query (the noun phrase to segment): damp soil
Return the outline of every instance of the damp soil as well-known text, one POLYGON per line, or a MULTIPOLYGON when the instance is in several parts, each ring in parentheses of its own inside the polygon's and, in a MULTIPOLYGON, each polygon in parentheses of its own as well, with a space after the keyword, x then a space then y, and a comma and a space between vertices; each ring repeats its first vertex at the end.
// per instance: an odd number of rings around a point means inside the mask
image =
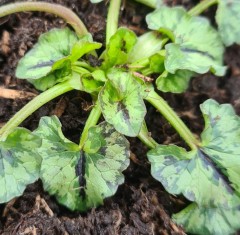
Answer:
MULTIPOLYGON (((153 179, 150 174, 150 166, 146 158, 147 148, 138 140, 134 138, 129 138, 131 145, 131 164, 124 173, 126 179, 124 184, 120 186, 116 194, 112 197, 105 200, 104 205, 84 213, 72 212, 57 203, 54 197, 50 197, 43 189, 40 181, 28 186, 23 195, 5 204, 0 205, 0 234, 8 235, 13 234, 39 234, 52 235, 56 234, 85 235, 111 235, 120 234, 124 235, 151 234, 185 234, 183 229, 172 222, 171 215, 185 207, 188 202, 182 198, 169 195, 163 188, 160 183, 153 179)), ((235 108, 236 112, 240 115, 240 47, 235 45, 226 49, 225 58, 225 63, 228 67, 225 77, 216 77, 210 74, 196 77, 192 80, 189 88, 186 93, 179 95, 165 93, 161 94, 176 111, 183 120, 196 135, 200 134, 203 128, 203 120, 200 113, 199 104, 209 98, 213 98, 221 103, 231 103, 235 108)), ((21 13, 0 19, 0 87, 38 94, 34 87, 23 80, 16 79, 14 72, 18 61, 34 44, 40 35, 54 27, 65 27, 64 21, 49 14, 39 13, 21 13)), ((21 125, 31 130, 35 129, 41 116, 56 114, 59 117, 63 126, 63 132, 71 140, 77 142, 91 107, 90 97, 81 92, 73 91, 55 99, 41 108, 21 125)), ((104 43, 107 2, 95 5, 90 4, 89 0, 50 0, 46 2, 54 2, 71 8, 84 22, 96 41, 104 43)), ((148 112, 146 120, 152 135, 159 143, 168 144, 176 144, 186 147, 184 143, 165 120, 152 107, 148 107, 148 112)), ((120 25, 128 27, 139 35, 146 31, 144 17, 151 9, 132 1, 123 1, 120 25)), ((30 98, 16 98, 12 99, 0 98, 0 125, 4 124, 9 118, 28 102, 30 98)), ((182 4, 188 9, 199 1, 181 0, 167 0, 166 4, 173 5, 182 4)), ((215 9, 204 13, 211 18, 215 9)), ((0 0, 0 4, 14 2, 7 0, 0 0)))

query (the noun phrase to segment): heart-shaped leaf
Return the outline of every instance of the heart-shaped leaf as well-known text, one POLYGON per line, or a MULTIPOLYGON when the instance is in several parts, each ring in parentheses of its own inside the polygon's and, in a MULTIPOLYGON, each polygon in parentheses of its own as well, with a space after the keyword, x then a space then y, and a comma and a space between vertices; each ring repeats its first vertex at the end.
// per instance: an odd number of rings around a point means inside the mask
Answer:
MULTIPOLYGON (((187 216, 193 213, 195 219, 200 219, 202 227, 204 225, 200 234, 204 234, 206 227, 210 231, 209 234, 215 234, 218 228, 204 222, 212 216, 219 218, 224 221, 225 227, 224 231, 230 231, 236 227, 236 222, 228 223, 228 219, 223 212, 225 210, 227 214, 233 216, 240 213, 240 173, 239 169, 240 165, 240 119, 235 113, 231 105, 226 104, 220 105, 215 100, 208 100, 201 105, 201 109, 203 113, 205 121, 205 128, 201 136, 202 141, 201 146, 196 149, 189 152, 182 148, 175 146, 159 146, 148 153, 148 157, 152 165, 151 171, 153 176, 163 184, 167 191, 173 194, 183 194, 188 200, 198 203, 196 204, 200 207, 193 212, 187 210, 187 216)), ((186 228, 194 227, 194 223, 198 223, 193 219, 189 221, 181 218, 179 222, 185 221, 186 228)), ((198 227, 196 231, 200 231, 198 227)))
POLYGON ((27 185, 32 183, 38 180, 41 161, 41 157, 36 150, 41 144, 41 139, 34 135, 29 131, 23 128, 17 128, 16 130, 9 134, 5 141, 0 141, 0 199, 0 203, 7 202, 13 198, 21 195, 25 189, 27 185))
POLYGON ((225 73, 225 67, 222 66, 224 49, 220 37, 213 27, 211 27, 207 19, 200 17, 192 17, 186 12, 184 8, 180 7, 169 8, 169 7, 162 6, 162 7, 147 15, 146 20, 150 29, 158 31, 168 36, 173 42, 166 45, 166 56, 165 67, 167 71, 173 74, 178 70, 188 70, 199 73, 205 73, 210 70, 215 74, 221 76, 225 73))
MULTIPOLYGON (((72 47, 78 40, 77 36, 68 28, 62 29, 53 29, 50 31, 41 35, 39 38, 38 42, 19 62, 16 72, 16 77, 24 79, 38 79, 43 77, 50 73, 55 62, 65 58, 70 55, 72 47)), ((63 67, 64 61, 63 62, 61 67, 63 67)))
POLYGON ((216 15, 216 19, 218 26, 219 32, 225 45, 228 46, 233 45, 231 44, 236 43, 240 44, 240 32, 239 28, 240 16, 240 2, 237 0, 230 0, 232 1, 226 0, 218 0, 218 7, 216 15))
POLYGON ((16 72, 16 77, 23 79, 27 79, 31 83, 38 89, 43 91, 53 86, 57 83, 65 81, 71 79, 73 75, 72 70, 72 64, 84 55, 92 51, 101 47, 101 44, 93 42, 90 36, 87 35, 79 39, 77 37, 70 29, 66 28, 62 29, 54 29, 46 33, 41 35, 37 43, 19 62, 16 72))
POLYGON ((114 126, 117 131, 125 135, 130 136, 137 136, 140 131, 146 112, 146 108, 142 96, 141 92, 141 88, 131 73, 125 72, 119 69, 111 69, 107 74, 108 80, 105 85, 99 94, 99 100, 102 112, 106 121, 114 126))
POLYGON ((122 172, 129 165, 129 144, 125 137, 116 131, 113 127, 106 123, 103 123, 89 129, 89 133, 83 149, 79 149, 79 146, 71 142, 64 137, 61 130, 61 125, 57 117, 43 117, 40 122, 39 126, 35 133, 41 137, 43 142, 42 146, 39 151, 43 159, 41 170, 41 178, 43 182, 44 189, 52 195, 55 195, 58 201, 70 209, 84 211, 90 208, 95 207, 103 203, 104 198, 112 196, 116 191, 119 185, 125 181, 122 172))

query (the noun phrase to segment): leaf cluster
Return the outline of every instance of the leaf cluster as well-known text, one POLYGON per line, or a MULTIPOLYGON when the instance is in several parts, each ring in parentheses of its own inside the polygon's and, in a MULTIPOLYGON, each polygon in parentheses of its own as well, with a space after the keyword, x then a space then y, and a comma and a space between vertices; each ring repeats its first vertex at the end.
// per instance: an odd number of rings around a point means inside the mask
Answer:
MULTIPOLYGON (((0 137, 0 185, 3 189, 0 194, 0 202, 6 202, 22 194, 26 186, 40 178, 46 191, 69 209, 83 211, 102 204, 105 198, 114 195, 119 185, 124 182, 123 171, 128 167, 130 153, 129 144, 125 136, 137 137, 154 147, 148 153, 152 176, 160 182, 168 192, 175 195, 182 194, 192 203, 178 214, 173 215, 173 219, 191 233, 204 234, 230 234, 240 228, 238 221, 240 214, 240 175, 239 171, 240 161, 240 119, 229 104, 221 105, 210 99, 200 105, 205 122, 205 128, 201 135, 200 141, 193 141, 190 152, 175 145, 159 145, 149 136, 144 119, 147 111, 144 100, 148 101, 162 113, 189 144, 187 134, 192 135, 185 125, 166 103, 156 104, 162 101, 156 91, 180 93, 185 91, 191 78, 196 74, 203 74, 209 71, 218 76, 224 76, 226 68, 223 63, 224 44, 229 45, 238 40, 229 32, 223 16, 232 14, 234 20, 239 17, 239 13, 233 14, 235 6, 240 7, 237 3, 228 4, 224 1, 220 1, 217 16, 220 31, 215 30, 206 18, 192 15, 181 7, 170 8, 162 5, 162 1, 156 1, 148 6, 161 6, 146 16, 149 31, 139 37, 132 31, 127 28, 119 28, 110 39, 108 44, 102 49, 102 44, 94 42, 91 35, 78 36, 68 28, 54 29, 40 36, 37 43, 19 62, 15 75, 20 79, 26 79, 43 93, 60 84, 90 94, 95 105, 83 131, 79 145, 72 142, 63 135, 60 122, 57 117, 42 117, 38 127, 33 133, 23 128, 15 128, 9 135, 0 137), (105 121, 97 125, 99 117, 94 110, 103 115, 105 121), (230 37, 225 37, 226 32, 230 37), (153 96, 158 98, 153 101, 153 96), (101 48, 102 53, 97 52, 101 48)), ((234 24, 232 32, 239 33, 234 24)), ((101 1, 91 1, 96 3, 101 1)))

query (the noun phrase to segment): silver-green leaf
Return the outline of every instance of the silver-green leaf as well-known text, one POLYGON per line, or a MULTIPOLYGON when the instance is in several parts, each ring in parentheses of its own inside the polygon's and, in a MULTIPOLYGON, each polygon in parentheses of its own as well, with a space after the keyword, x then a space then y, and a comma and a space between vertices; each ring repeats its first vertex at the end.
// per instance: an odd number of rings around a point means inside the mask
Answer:
POLYGON ((226 0, 218 0, 218 7, 216 15, 216 20, 218 25, 218 29, 220 34, 223 41, 226 46, 229 46, 235 43, 236 43, 240 44, 240 32, 239 28, 240 16, 240 2, 237 0, 230 0, 232 1, 226 0))
POLYGON ((7 202, 13 198, 22 195, 23 192, 28 184, 35 182, 39 178, 39 174, 41 162, 41 156, 37 153, 37 149, 41 144, 41 139, 34 135, 26 129, 22 128, 17 128, 16 130, 9 134, 5 141, 1 141, 0 144, 0 202, 1 203, 7 202))
POLYGON ((24 79, 38 79, 43 77, 47 75, 52 69, 53 64, 59 60, 63 60, 63 63, 59 64, 58 67, 63 66, 64 58, 70 55, 71 50, 73 46, 78 40, 77 36, 68 28, 62 29, 54 29, 48 32, 41 35, 39 39, 37 44, 20 60, 16 72, 16 77, 24 79))
POLYGON ((125 135, 130 136, 137 136, 140 131, 146 113, 146 109, 141 92, 141 88, 131 73, 125 72, 119 69, 111 69, 107 74, 108 80, 103 88, 99 94, 99 100, 102 112, 104 117, 106 121, 114 126, 117 131, 125 135))
POLYGON ((112 196, 116 191, 119 185, 125 181, 122 172, 129 165, 129 144, 125 137, 119 133, 110 125, 106 123, 102 123, 89 129, 88 137, 82 150, 79 146, 66 139, 63 135, 61 129, 61 125, 57 117, 43 117, 40 122, 39 126, 35 133, 41 137, 43 141, 42 146, 39 151, 43 159, 40 176, 43 182, 44 189, 56 197, 59 202, 72 210, 76 210, 85 211, 90 208, 100 206, 103 202, 104 198, 112 196))
MULTIPOLYGON (((175 146, 165 146, 161 145, 149 152, 148 157, 151 164, 151 170, 153 177, 160 181, 169 193, 176 194, 182 194, 189 200, 197 203, 198 209, 194 208, 195 211, 187 211, 187 217, 191 214, 194 218, 198 217, 201 222, 200 230, 196 225, 196 230, 198 234, 206 234, 206 227, 209 231, 208 234, 218 234, 214 231, 218 231, 217 224, 212 225, 203 222, 212 216, 224 221, 223 226, 223 231, 229 231, 224 234, 229 234, 238 227, 235 220, 231 223, 229 223, 225 213, 230 216, 240 213, 240 173, 239 169, 240 165, 240 117, 236 115, 232 106, 228 104, 219 105, 216 101, 210 99, 203 103, 201 107, 205 122, 205 128, 201 135, 201 143, 199 147, 189 152, 182 148, 175 146)), ((188 232, 193 232, 195 219, 189 220, 182 218, 184 212, 180 212, 181 216, 176 215, 177 221, 185 226, 188 232)))
POLYGON ((227 235, 234 234, 240 227, 239 221, 240 215, 240 210, 237 208, 232 209, 220 208, 222 207, 216 208, 211 208, 199 207, 196 203, 192 203, 186 208, 177 214, 173 215, 173 221, 183 226, 185 230, 192 234, 213 235, 227 235))
POLYGON ((210 70, 215 74, 221 76, 225 74, 225 67, 222 66, 224 48, 220 37, 215 29, 211 27, 207 19, 202 17, 193 17, 188 14, 184 8, 180 7, 169 8, 169 7, 162 6, 162 7, 147 15, 147 22, 150 29, 158 31, 168 36, 173 42, 166 45, 166 54, 165 67, 167 71, 173 74, 178 70, 188 70, 202 74, 207 72, 210 70))

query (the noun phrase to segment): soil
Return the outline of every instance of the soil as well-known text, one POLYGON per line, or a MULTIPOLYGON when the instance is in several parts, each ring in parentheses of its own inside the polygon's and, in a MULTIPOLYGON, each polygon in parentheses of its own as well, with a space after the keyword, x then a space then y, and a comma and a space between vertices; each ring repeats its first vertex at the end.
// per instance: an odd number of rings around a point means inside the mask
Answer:
MULTIPOLYGON (((28 186, 23 195, 5 204, 0 205, 0 234, 42 234, 49 235, 58 234, 71 235, 84 234, 111 235, 120 234, 124 235, 151 234, 184 234, 184 230, 171 221, 171 215, 185 207, 187 202, 185 199, 168 194, 159 183, 150 176, 150 166, 146 158, 147 148, 138 140, 134 138, 129 138, 132 154, 130 166, 124 173, 126 179, 124 184, 120 186, 115 196, 106 199, 104 205, 98 208, 90 210, 85 213, 72 212, 57 203, 55 199, 44 192, 40 181, 28 186)), ((54 27, 64 27, 65 23, 60 19, 50 14, 38 13, 20 13, 0 20, 0 86, 22 92, 23 97, 11 99, 0 98, 0 125, 4 124, 9 118, 28 102, 31 96, 24 96, 25 92, 38 95, 38 91, 25 81, 16 79, 14 73, 18 60, 34 45, 40 34, 49 30, 54 27)), ((184 121, 195 134, 199 135, 203 128, 203 121, 198 105, 210 97, 221 103, 231 103, 235 108, 237 113, 240 114, 240 63, 239 59, 240 53, 240 47, 235 45, 226 49, 225 58, 225 63, 228 67, 227 73, 224 77, 218 78, 210 74, 199 76, 192 79, 190 86, 186 93, 178 95, 169 93, 161 94, 178 113, 184 121)), ((90 98, 82 93, 74 91, 57 98, 41 108, 25 121, 22 126, 32 130, 36 128, 40 117, 54 114, 58 115, 62 123, 64 134, 73 141, 78 142, 79 136, 83 128, 86 119, 89 114, 90 98)), ((104 43, 105 23, 107 7, 107 2, 93 5, 87 0, 50 0, 46 2, 53 2, 67 6, 77 13, 86 25, 96 41, 104 43)), ((160 143, 169 144, 176 144, 186 147, 184 143, 167 122, 152 107, 148 107, 148 112, 146 120, 153 137, 160 143)), ((123 1, 120 24, 122 26, 127 26, 138 34, 142 34, 146 29, 144 17, 151 9, 135 2, 123 1)), ((181 0, 167 0, 166 4, 173 5, 182 4, 188 9, 199 1, 181 0)), ((215 8, 204 13, 212 19, 215 8)), ((10 0, 0 0, 0 4, 14 2, 10 0)))

